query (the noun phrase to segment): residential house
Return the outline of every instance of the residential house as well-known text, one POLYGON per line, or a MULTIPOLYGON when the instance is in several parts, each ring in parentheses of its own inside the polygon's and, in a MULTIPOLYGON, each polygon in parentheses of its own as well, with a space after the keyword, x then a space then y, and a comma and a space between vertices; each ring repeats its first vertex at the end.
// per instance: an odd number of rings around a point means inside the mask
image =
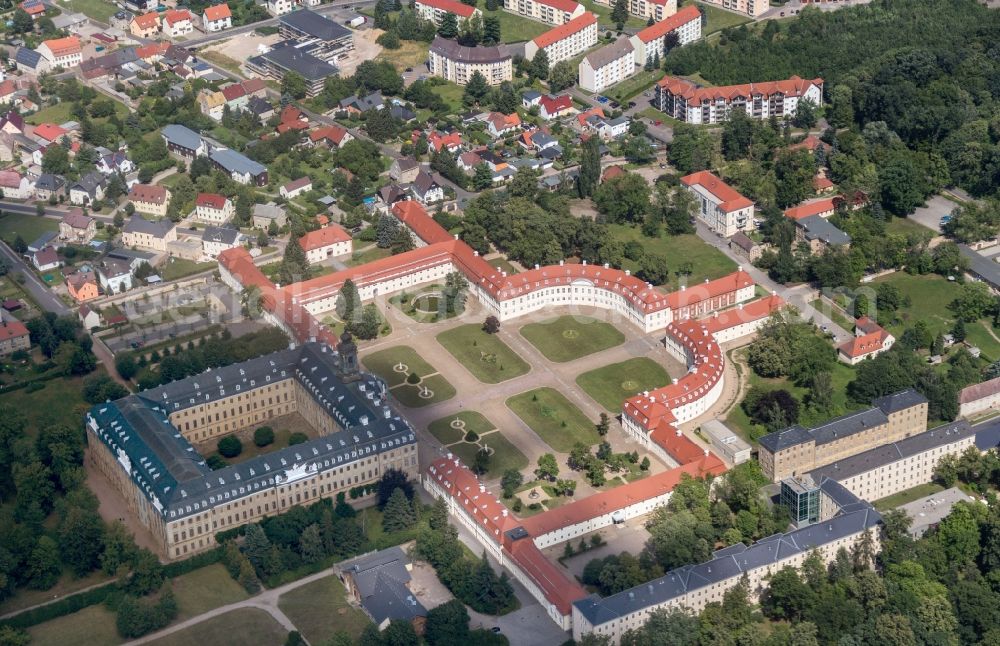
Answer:
POLYGON ((490 85, 498 85, 513 78, 512 52, 506 45, 471 47, 462 46, 455 41, 437 36, 429 47, 429 71, 431 76, 436 76, 463 86, 479 71, 490 85))
POLYGON ((120 151, 102 155, 96 164, 97 170, 103 174, 108 175, 116 173, 120 174, 124 176, 136 170, 134 165, 125 152, 120 151))
POLYGON ((444 190, 434 179, 432 175, 424 170, 420 170, 417 175, 410 188, 416 200, 425 205, 435 203, 444 200, 444 190))
POLYGON ((520 127, 521 123, 520 116, 515 112, 507 115, 497 112, 491 112, 487 122, 487 131, 493 139, 497 139, 515 131, 520 127))
POLYGON ((267 231, 273 222, 277 228, 284 227, 287 223, 287 216, 283 207, 279 206, 272 202, 265 204, 255 204, 253 208, 252 217, 252 221, 253 227, 267 231))
POLYGON ((137 212, 163 217, 167 215, 171 194, 165 186, 144 184, 134 184, 129 192, 128 197, 137 212))
POLYGON ((187 35, 194 31, 195 17, 186 9, 168 9, 164 14, 162 25, 163 33, 169 37, 174 38, 187 35))
POLYGON ((155 37, 160 31, 160 14, 154 11, 144 14, 134 16, 129 26, 130 33, 137 38, 144 39, 150 39, 155 37))
POLYGON ((43 249, 46 247, 51 246, 55 248, 62 246, 59 242, 58 237, 58 230, 54 231, 46 231, 33 241, 27 245, 27 251, 30 253, 34 253, 43 249))
POLYGON ((78 303, 82 303, 96 299, 100 296, 97 279, 95 273, 91 271, 78 271, 66 277, 66 283, 69 294, 78 303))
POLYGON ((752 239, 743 231, 739 231, 730 238, 729 245, 733 252, 745 258, 752 263, 759 259, 762 254, 765 246, 757 243, 752 239))
POLYGON ((55 124, 46 122, 38 125, 31 132, 31 138, 45 146, 54 143, 61 143, 64 136, 68 137, 70 133, 67 129, 55 124))
POLYGON ((312 180, 307 176, 283 184, 279 189, 279 195, 287 200, 292 199, 296 197, 312 190, 312 180))
POLYGON ((392 180, 399 183, 412 183, 420 170, 420 166, 418 162, 409 158, 398 158, 393 161, 389 171, 389 175, 392 180))
POLYGON ((558 96, 548 95, 543 96, 539 101, 539 114, 544 120, 549 120, 570 114, 575 110, 572 99, 568 94, 558 96))
POLYGON ((758 18, 771 7, 769 0, 705 0, 706 3, 726 10, 727 11, 754 18, 758 18))
POLYGON ((196 199, 195 206, 195 219, 200 222, 208 224, 221 225, 226 223, 234 217, 235 213, 235 209, 233 201, 220 194, 200 193, 196 199))
POLYGON ((553 25, 562 25, 582 15, 586 11, 582 5, 572 0, 504 0, 504 10, 523 16, 530 19, 553 25))
POLYGON ((385 106, 385 102, 380 92, 374 92, 366 96, 355 95, 342 99, 339 103, 339 112, 348 115, 358 115, 373 110, 382 110, 385 106))
POLYGON ((629 118, 623 115, 613 119, 601 119, 596 129, 600 137, 605 140, 616 139, 625 136, 628 132, 630 122, 629 118))
POLYGON ((8 356, 13 353, 19 351, 26 351, 30 349, 30 333, 26 326, 20 321, 12 316, 7 315, 0 318, 0 356, 8 356))
POLYGON ((353 135, 346 129, 338 125, 328 125, 316 129, 309 134, 310 142, 314 145, 322 144, 330 148, 339 148, 348 142, 354 139, 353 135))
POLYGON ((311 264, 321 262, 329 258, 347 255, 353 252, 353 240, 350 234, 337 224, 330 224, 322 228, 308 232, 299 238, 298 242, 306 255, 307 261, 311 264))
POLYGON ((206 7, 202 15, 202 26, 204 31, 212 33, 222 31, 232 27, 232 14, 228 5, 224 3, 217 5, 206 7))
POLYGON ((395 183, 390 183, 380 188, 378 192, 379 198, 387 209, 397 202, 413 199, 411 195, 406 189, 395 183))
POLYGON ((154 221, 147 220, 138 214, 133 214, 123 228, 122 241, 125 246, 148 249, 162 253, 166 253, 168 244, 177 240, 177 232, 174 223, 167 219, 162 219, 154 221))
POLYGON ((208 155, 208 146, 199 134, 182 125, 170 124, 162 128, 161 133, 169 151, 173 154, 185 160, 193 160, 197 155, 208 155))
POLYGON ((16 50, 14 59, 17 70, 22 73, 37 75, 43 74, 49 71, 51 67, 50 63, 37 51, 22 46, 16 50))
POLYGON ((588 54, 581 61, 578 68, 579 85, 582 89, 595 93, 603 92, 607 88, 617 84, 634 74, 636 70, 634 59, 634 48, 629 38, 624 36, 615 42, 588 54))
POLYGON ((249 97, 242 84, 238 83, 233 83, 224 87, 220 90, 224 100, 224 107, 228 107, 230 111, 234 113, 243 110, 247 107, 249 101, 249 97))
POLYGON ((206 88, 202 88, 197 95, 197 101, 201 112, 216 121, 221 121, 226 105, 226 97, 222 91, 217 91, 206 88))
POLYGON ((524 45, 524 59, 533 60, 538 51, 544 51, 548 59, 550 66, 562 61, 574 58, 597 44, 598 38, 598 20, 597 15, 591 12, 586 12, 581 15, 538 36, 524 45))
POLYGON ((855 365, 865 359, 876 356, 890 349, 895 341, 895 337, 867 316, 855 320, 855 336, 851 339, 838 347, 838 360, 851 365, 855 365))
POLYGON ((102 323, 102 318, 100 312, 85 304, 79 306, 77 312, 78 316, 84 329, 88 331, 101 327, 102 323))
POLYGON ((303 131, 309 129, 309 120, 307 115, 294 105, 288 105, 281 111, 277 128, 277 132, 281 134, 290 130, 303 131))
POLYGON ((432 21, 436 25, 440 25, 442 19, 449 14, 455 15, 460 28, 464 22, 470 19, 475 15, 482 15, 480 11, 474 7, 455 0, 416 0, 414 6, 415 13, 422 19, 432 21))
POLYGON ((472 173, 479 164, 484 163, 477 152, 472 151, 468 151, 459 155, 457 159, 457 164, 465 173, 472 173))
POLYGON ((439 152, 446 150, 453 154, 460 150, 463 144, 461 132, 455 131, 447 133, 442 133, 435 130, 430 133, 427 138, 428 147, 435 152, 439 152))
POLYGON ((66 194, 66 180, 62 176, 49 173, 42 173, 35 181, 35 195, 37 200, 46 201, 54 196, 57 198, 66 194))
POLYGON ((24 118, 18 113, 13 110, 9 110, 0 120, 0 133, 13 135, 24 134, 25 130, 25 125, 24 118))
POLYGON ((529 109, 534 106, 538 105, 543 95, 541 92, 534 90, 527 90, 522 93, 522 108, 529 109))
POLYGON ((784 215, 793 220, 797 220, 814 215, 824 218, 830 218, 835 212, 835 198, 824 198, 803 203, 785 210, 784 215))
POLYGON ((98 279, 102 288, 106 294, 118 294, 133 289, 133 269, 130 263, 125 260, 108 257, 102 260, 97 270, 98 279))
POLYGON ((78 244, 86 244, 90 242, 96 234, 96 220, 92 217, 85 215, 81 208, 72 208, 62 218, 59 224, 59 237, 61 240, 78 244))
POLYGON ((260 124, 266 123, 274 114, 274 107, 271 103, 264 99, 256 96, 251 96, 248 102, 247 108, 251 114, 253 114, 260 124))
POLYGON ((3 198, 8 199, 27 200, 35 196, 34 183, 26 176, 14 170, 5 170, 0 172, 0 190, 3 198))
POLYGON ((219 149, 209 152, 209 158, 215 167, 227 173, 233 180, 245 185, 265 186, 268 182, 268 172, 266 167, 231 149, 219 149))
POLYGON ((666 53, 667 36, 673 33, 676 37, 676 46, 682 46, 700 40, 702 33, 702 18, 698 5, 688 4, 670 16, 660 20, 654 24, 641 30, 629 39, 634 49, 634 61, 636 65, 644 66, 648 63, 653 64, 666 53))
POLYGON ((76 182, 70 185, 69 190, 69 196, 71 204, 85 206, 104 198, 104 190, 107 185, 107 177, 96 171, 91 171, 84 175, 76 182))
POLYGON ((82 61, 82 47, 78 36, 69 36, 67 37, 43 41, 36 50, 48 63, 50 68, 62 67, 67 68, 78 66, 82 61))
POLYGON ((55 249, 49 245, 44 248, 34 252, 31 257, 32 263, 37 270, 41 272, 57 269, 62 263, 55 249))
POLYGON ((338 573, 352 599, 359 605, 380 630, 385 630, 393 620, 410 623, 419 635, 423 632, 427 611, 407 586, 411 580, 412 565, 409 558, 401 548, 397 546, 349 560, 337 565, 338 573))
POLYGON ((265 6, 270 14, 274 16, 280 16, 291 13, 296 4, 291 0, 266 0, 265 6))
POLYGON ((709 171, 700 171, 681 178, 681 182, 696 197, 697 216, 714 232, 727 238, 735 235, 737 231, 748 231, 754 228, 753 214, 755 204, 709 171))
POLYGON ((826 219, 818 215, 810 215, 795 220, 796 232, 796 241, 807 243, 812 254, 820 254, 830 247, 845 250, 849 248, 851 241, 850 235, 836 227, 826 219))
POLYGON ((202 236, 202 246, 204 254, 215 259, 221 253, 226 250, 240 246, 243 237, 237 229, 229 227, 206 226, 202 236))
POLYGON ((40 0, 25 0, 17 5, 36 21, 40 18, 44 16, 46 11, 44 3, 40 0))

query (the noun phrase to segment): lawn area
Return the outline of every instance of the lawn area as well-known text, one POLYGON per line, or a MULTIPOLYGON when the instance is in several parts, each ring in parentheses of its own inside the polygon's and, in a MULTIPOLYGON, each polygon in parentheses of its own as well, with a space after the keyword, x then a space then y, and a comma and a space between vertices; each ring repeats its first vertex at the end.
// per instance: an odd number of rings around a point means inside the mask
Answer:
POLYGON ((357 266, 385 258, 389 257, 392 252, 388 249, 384 249, 373 246, 369 249, 361 252, 355 252, 349 260, 344 263, 350 266, 357 266))
POLYGON ((878 500, 873 503, 877 510, 882 511, 887 511, 930 495, 943 491, 946 488, 936 482, 922 484, 917 486, 878 500))
MULTIPOLYGON (((684 263, 690 263, 692 273, 686 277, 686 284, 691 285, 704 282, 705 279, 713 280, 736 271, 737 265, 718 249, 708 244, 693 234, 652 238, 644 237, 638 228, 614 224, 609 226, 610 233, 624 243, 634 240, 642 244, 646 253, 658 253, 664 255, 668 260, 672 274, 669 283, 662 286, 671 291, 679 290, 680 277, 677 272, 684 263)), ((636 271, 638 264, 626 260, 622 268, 636 271)))
POLYGON ((530 40, 552 29, 551 25, 528 19, 502 9, 491 11, 481 9, 484 17, 495 17, 499 19, 501 31, 501 40, 506 43, 520 42, 530 40))
POLYGON ((501 477, 505 471, 511 469, 522 470, 528 466, 528 459, 499 431, 494 431, 480 438, 478 443, 459 442, 447 448, 460 458, 467 465, 473 465, 476 455, 483 446, 488 447, 492 452, 488 469, 484 475, 485 478, 491 479, 501 477))
POLYGON ((110 18, 119 9, 114 3, 101 0, 63 0, 60 4, 65 6, 75 12, 83 13, 89 17, 104 23, 108 23, 110 18))
POLYGON ((506 401, 507 406, 541 437, 550 447, 559 452, 569 452, 578 441, 591 446, 601 441, 593 421, 588 419, 579 409, 555 389, 543 387, 516 395, 506 401))
POLYGON ((507 272, 508 276, 511 276, 519 273, 518 271, 509 261, 502 257, 498 257, 488 260, 488 263, 495 268, 507 272))
POLYGON ((695 3, 704 10, 706 23, 703 29, 703 36, 707 36, 715 32, 727 28, 750 22, 751 19, 740 14, 724 10, 716 6, 699 2, 695 3))
MULTIPOLYGON (((90 406, 83 400, 81 392, 84 378, 58 378, 43 382, 44 388, 31 392, 26 388, 0 395, 0 407, 6 406, 23 414, 28 421, 28 434, 33 437, 41 426, 62 425, 73 428, 80 428, 80 423, 90 406)), ((98 369, 86 377, 102 374, 104 369, 98 369)))
POLYGON ((405 290, 391 297, 389 302, 415 321, 426 323, 432 323, 456 317, 465 312, 464 304, 458 304, 450 314, 446 309, 446 302, 443 298, 445 286, 441 284, 432 284, 420 288, 412 293, 405 290))
POLYGON ((641 392, 664 386, 670 382, 670 377, 661 365, 646 357, 638 357, 623 362, 612 364, 585 373, 577 377, 576 382, 588 395, 607 410, 615 414, 620 411, 623 403, 626 399, 641 392))
POLYGON ((255 608, 240 608, 150 642, 154 646, 187 646, 198 643, 209 644, 213 646, 242 646, 250 643, 261 646, 279 646, 284 643, 288 633, 267 612, 255 608))
POLYGON ((228 71, 241 76, 243 73, 240 66, 240 62, 226 55, 219 51, 208 49, 204 49, 199 52, 200 57, 228 71))
POLYGON ((818 298, 810 302, 810 305, 819 312, 826 316, 852 334, 854 329, 855 323, 849 316, 847 316, 841 308, 822 298, 818 298))
POLYGON ((932 230, 926 227, 914 220, 908 218, 894 217, 888 221, 886 228, 887 233, 905 235, 911 233, 927 233, 936 234, 932 230))
POLYGON ((417 41, 406 41, 400 41, 400 48, 396 50, 383 50, 375 59, 389 61, 395 68, 397 72, 402 72, 408 68, 412 68, 416 69, 424 65, 429 57, 429 43, 417 41))
POLYGON ((663 70, 656 70, 648 71, 642 70, 631 76, 604 93, 604 95, 609 97, 623 104, 635 96, 645 91, 664 76, 663 70))
POLYGON ((422 378, 418 385, 405 384, 395 387, 390 392, 404 405, 411 408, 416 408, 445 401, 455 396, 456 392, 453 386, 441 374, 435 374, 429 377, 422 378))
POLYGON ((625 336, 611 324, 584 316, 564 315, 544 322, 525 324, 520 330, 521 335, 533 345, 548 359, 559 363, 571 361, 622 344, 625 340, 625 336))
POLYGON ((479 436, 496 429, 494 424, 477 411, 462 411, 453 415, 433 421, 428 426, 428 430, 431 434, 445 445, 461 441, 467 431, 475 431, 479 436), (456 420, 463 422, 465 426, 457 428, 451 424, 456 420))
MULTIPOLYGON (((464 87, 455 83, 447 82, 437 83, 433 86, 433 92, 449 105, 453 114, 459 114, 464 111, 464 107, 462 99, 464 94, 464 87)), ((501 11, 497 13, 507 13, 501 11)))
POLYGON ((159 269, 159 274, 163 280, 168 281, 182 278, 205 271, 213 269, 217 267, 217 263, 213 262, 200 263, 186 259, 176 258, 172 258, 159 269))
POLYGON ((495 384, 527 373, 531 367, 497 336, 486 333, 479 324, 466 324, 438 334, 436 339, 481 382, 495 384))
POLYGON ((4 212, 0 219, 0 238, 10 246, 19 234, 24 242, 30 244, 44 233, 58 231, 58 221, 52 219, 30 215, 4 212))
POLYGON ((406 346, 397 346, 368 355, 361 360, 367 369, 383 378, 389 386, 393 395, 404 405, 413 408, 420 407, 444 401, 454 396, 456 392, 453 386, 417 353, 413 349, 406 346), (417 384, 406 383, 407 377, 411 372, 421 377, 417 384), (398 364, 403 364, 404 370, 397 371, 398 364))
POLYGON ((215 608, 246 599, 248 595, 240 585, 230 577, 224 566, 220 564, 214 564, 193 571, 173 579, 173 590, 176 596, 179 611, 177 621, 184 621, 215 608))
POLYGON ((77 612, 42 623, 27 629, 33 646, 98 646, 119 644, 123 641, 117 633, 114 614, 103 604, 91 606, 77 612))
POLYGON ((47 590, 32 590, 26 587, 18 588, 13 596, 5 599, 0 605, 0 615, 11 613, 52 600, 55 597, 62 597, 80 590, 107 581, 111 581, 111 577, 104 575, 102 571, 98 570, 82 578, 75 577, 70 571, 66 570, 55 585, 47 590))
POLYGON ((362 611, 349 605, 345 598, 346 592, 344 586, 335 575, 331 575, 285 593, 278 599, 278 606, 291 620, 299 630, 304 638, 312 644, 321 644, 330 639, 335 632, 345 632, 354 640, 358 639, 361 633, 370 622, 362 611))
MULTIPOLYGON (((581 2, 587 10, 598 15, 599 21, 599 25, 601 33, 607 30, 615 30, 617 26, 613 22, 610 17, 612 10, 611 6, 596 3, 592 0, 581 0, 581 2)), ((647 21, 639 18, 630 14, 625 24, 626 27, 641 29, 646 27, 647 21)))

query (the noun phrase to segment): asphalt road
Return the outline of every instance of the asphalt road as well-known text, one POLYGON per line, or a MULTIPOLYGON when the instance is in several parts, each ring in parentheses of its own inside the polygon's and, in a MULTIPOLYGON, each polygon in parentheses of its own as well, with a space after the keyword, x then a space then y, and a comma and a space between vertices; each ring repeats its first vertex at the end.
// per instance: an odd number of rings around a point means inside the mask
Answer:
POLYGON ((0 254, 11 268, 11 273, 19 272, 25 279, 23 286, 30 294, 40 307, 47 311, 62 315, 68 314, 71 310, 45 284, 34 272, 25 260, 4 243, 0 242, 0 254))

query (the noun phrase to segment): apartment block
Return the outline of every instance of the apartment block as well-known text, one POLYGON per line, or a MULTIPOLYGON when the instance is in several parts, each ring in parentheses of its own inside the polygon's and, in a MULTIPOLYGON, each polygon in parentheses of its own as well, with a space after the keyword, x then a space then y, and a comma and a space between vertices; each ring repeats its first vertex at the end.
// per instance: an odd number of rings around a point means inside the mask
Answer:
POLYGON ((714 5, 726 10, 754 18, 758 17, 770 8, 769 0, 703 0, 708 4, 714 5))
POLYGON ((670 76, 666 76, 655 85, 655 101, 659 110, 681 121, 697 124, 712 124, 724 121, 732 110, 743 110, 750 118, 759 119, 791 117, 795 115, 799 101, 807 99, 818 105, 822 104, 823 78, 809 80, 794 76, 786 80, 717 87, 702 87, 688 80, 670 76))
POLYGON ((676 34, 677 38, 676 46, 682 46, 701 39, 702 33, 701 14, 696 5, 687 5, 678 12, 640 31, 630 38, 634 52, 634 60, 636 65, 645 65, 647 61, 653 60, 657 54, 662 57, 666 52, 667 38, 669 34, 676 34))
POLYGON ((471 18, 475 15, 481 15, 481 12, 476 8, 455 0, 417 0, 414 5, 414 9, 417 15, 423 19, 431 21, 439 25, 446 14, 454 14, 457 18, 459 25, 463 22, 471 18))
POLYGON ((709 171, 700 171, 683 177, 681 181, 696 198, 698 206, 698 217, 715 232, 727 238, 731 237, 740 231, 748 231, 753 230, 754 203, 709 171))
POLYGON ((636 70, 634 59, 634 48, 628 37, 623 36, 615 42, 587 55, 579 64, 579 86, 585 90, 592 92, 601 92, 633 75, 636 70))
POLYGON ((578 17, 545 33, 526 43, 524 55, 525 59, 532 60, 538 51, 545 51, 549 61, 550 66, 562 61, 573 58, 597 44, 598 36, 598 22, 596 14, 590 12, 586 12, 578 17))
POLYGON ((659 22, 677 13, 677 0, 629 0, 628 6, 628 10, 631 15, 644 19, 652 17, 654 21, 659 22))
POLYGON ((503 82, 511 80, 513 75, 512 54, 506 45, 487 47, 465 47, 452 40, 436 37, 429 48, 429 70, 431 75, 440 77, 460 85, 465 85, 477 71, 481 73, 490 85, 498 85, 503 82))
POLYGON ((572 0, 504 0, 504 10, 534 20, 553 25, 562 25, 585 13, 585 8, 580 4, 572 0))

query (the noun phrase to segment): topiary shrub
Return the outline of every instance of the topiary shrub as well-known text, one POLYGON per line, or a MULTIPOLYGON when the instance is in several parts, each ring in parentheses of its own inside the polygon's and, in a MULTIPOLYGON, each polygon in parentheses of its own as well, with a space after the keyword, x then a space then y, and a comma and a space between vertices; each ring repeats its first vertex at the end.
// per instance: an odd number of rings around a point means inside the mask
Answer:
POLYGON ((274 431, 269 426, 264 426, 255 430, 254 435, 254 442, 257 447, 262 447, 267 446, 273 443, 275 439, 274 431))
POLYGON ((288 441, 288 445, 290 446, 303 443, 307 441, 308 437, 305 433, 299 432, 295 432, 290 435, 288 441))
POLYGON ((228 436, 219 440, 217 444, 217 449, 220 455, 227 458, 233 458, 239 455, 243 451, 242 442, 236 436, 228 436))
POLYGON ((407 383, 412 385, 420 382, 420 377, 415 372, 411 372, 406 379, 407 383))
POLYGON ((465 441, 471 443, 478 442, 479 436, 474 430, 469 430, 465 436, 465 441))

